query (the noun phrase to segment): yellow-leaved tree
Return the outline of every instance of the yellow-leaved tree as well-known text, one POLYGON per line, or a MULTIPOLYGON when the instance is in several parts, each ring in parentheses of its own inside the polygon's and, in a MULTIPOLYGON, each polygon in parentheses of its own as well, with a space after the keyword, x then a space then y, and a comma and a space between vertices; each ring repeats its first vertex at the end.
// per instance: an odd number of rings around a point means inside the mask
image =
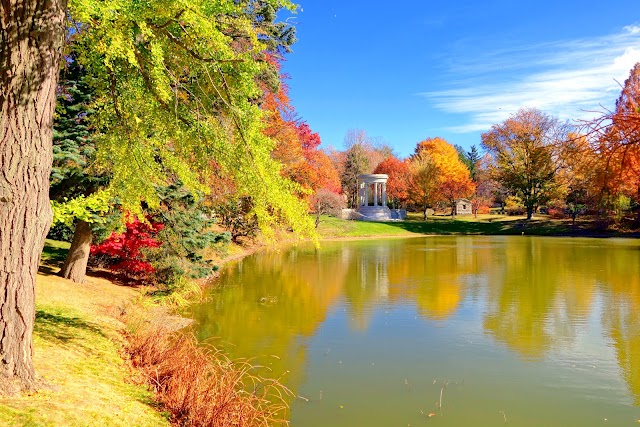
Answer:
POLYGON ((293 195, 298 189, 294 183, 281 177, 279 164, 270 156, 275 143, 264 135, 259 101, 263 95, 257 80, 272 80, 275 71, 265 58, 265 52, 286 50, 293 38, 291 26, 274 23, 279 9, 296 9, 289 0, 165 0, 134 2, 127 0, 82 0, 58 1, 9 0, 0 12, 1 70, 14 70, 0 73, 0 180, 0 281, 3 290, 0 296, 0 392, 34 388, 35 378, 32 362, 32 333, 35 316, 34 287, 39 258, 52 215, 47 196, 52 157, 51 129, 66 17, 68 39, 73 41, 78 63, 85 67, 95 94, 93 121, 98 162, 110 170, 109 193, 118 198, 124 209, 141 214, 141 201, 152 207, 158 205, 157 187, 178 180, 191 189, 206 191, 205 182, 215 162, 234 182, 238 192, 252 199, 252 212, 266 236, 272 236, 274 225, 286 223, 297 235, 315 237, 315 232, 305 204, 293 195))
MULTIPOLYGON (((414 155, 411 161, 414 165, 413 180, 423 183, 417 187, 425 187, 425 165, 432 164, 431 182, 430 203, 444 202, 451 207, 451 214, 456 215, 456 201, 461 198, 468 197, 475 191, 475 185, 471 179, 469 170, 461 160, 455 147, 441 137, 426 139, 417 144, 414 155)), ((416 184, 411 186, 415 188, 416 184)))

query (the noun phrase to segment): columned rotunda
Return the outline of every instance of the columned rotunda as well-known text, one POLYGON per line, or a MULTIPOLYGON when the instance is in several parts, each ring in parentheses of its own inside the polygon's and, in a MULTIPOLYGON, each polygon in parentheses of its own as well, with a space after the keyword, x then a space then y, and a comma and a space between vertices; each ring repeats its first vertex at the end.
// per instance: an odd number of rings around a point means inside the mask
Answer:
POLYGON ((387 201, 386 184, 389 176, 385 174, 364 174, 358 176, 358 199, 359 201, 357 210, 366 220, 377 221, 392 220, 391 212, 387 205, 387 201))

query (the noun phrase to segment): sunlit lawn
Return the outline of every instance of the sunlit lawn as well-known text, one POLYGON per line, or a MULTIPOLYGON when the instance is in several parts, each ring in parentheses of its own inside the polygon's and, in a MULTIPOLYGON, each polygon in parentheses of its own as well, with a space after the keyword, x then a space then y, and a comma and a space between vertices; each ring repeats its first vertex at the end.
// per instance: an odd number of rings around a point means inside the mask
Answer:
POLYGON ((497 235, 529 235, 550 236, 559 235, 563 236, 578 235, 620 235, 613 232, 597 232, 591 228, 590 223, 583 221, 578 221, 575 228, 568 219, 562 220, 551 219, 544 215, 537 215, 528 222, 524 216, 510 216, 490 214, 474 216, 470 215, 456 217, 432 215, 425 222, 420 213, 410 213, 405 221, 375 222, 344 220, 326 216, 322 217, 318 230, 322 238, 389 236, 407 236, 419 234, 441 234, 445 235, 468 234, 497 235))
POLYGON ((36 372, 45 384, 36 395, 10 398, 0 398, 0 426, 169 426, 168 421, 153 408, 151 393, 131 383, 129 370, 120 354, 121 337, 118 331, 123 326, 116 318, 130 300, 137 297, 138 292, 131 288, 119 286, 100 278, 88 277, 85 284, 77 284, 50 274, 63 261, 68 243, 48 241, 42 259, 49 263, 37 277, 36 294, 36 318, 34 332, 34 363, 36 372))

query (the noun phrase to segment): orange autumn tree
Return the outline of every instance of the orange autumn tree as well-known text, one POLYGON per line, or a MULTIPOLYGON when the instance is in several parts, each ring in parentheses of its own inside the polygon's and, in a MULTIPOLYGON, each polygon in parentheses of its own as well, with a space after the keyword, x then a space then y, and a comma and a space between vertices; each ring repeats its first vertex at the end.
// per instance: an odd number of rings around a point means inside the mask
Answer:
POLYGON ((374 171, 375 174, 388 174, 388 180, 386 185, 387 197, 392 206, 396 208, 407 203, 408 195, 408 188, 411 176, 408 163, 407 161, 403 161, 392 155, 391 155, 378 164, 374 171))
POLYGON ((423 213, 423 218, 426 222, 428 214, 428 209, 433 206, 437 202, 438 192, 438 177, 436 165, 430 156, 425 153, 418 153, 411 157, 409 164, 410 179, 408 187, 408 199, 410 203, 419 208, 423 213))
POLYGON ((604 182, 603 179, 605 175, 602 173, 606 168, 599 153, 593 150, 586 136, 578 133, 569 133, 567 139, 560 146, 558 153, 558 159, 560 166, 556 174, 556 180, 558 184, 557 196, 562 196, 566 212, 571 216, 574 227, 578 215, 594 208, 602 192, 604 182))
POLYGON ((428 138, 417 144, 414 157, 419 156, 427 156, 432 160, 436 170, 435 195, 435 200, 447 203, 451 208, 451 214, 456 215, 456 200, 464 197, 468 197, 475 191, 475 185, 471 179, 469 170, 462 162, 455 147, 442 138, 438 137, 434 138, 428 138))
MULTIPOLYGON (((636 205, 640 205, 640 63, 637 63, 630 72, 630 76, 625 82, 613 112, 607 112, 600 117, 587 123, 587 134, 590 138, 593 151, 599 153, 601 161, 597 170, 600 181, 601 206, 613 207, 621 195, 631 198, 636 205)), ((640 222, 640 209, 637 208, 637 222, 640 222)))
MULTIPOLYGON (((339 194, 341 190, 339 175, 328 155, 318 148, 321 143, 319 134, 312 131, 309 125, 298 117, 288 95, 289 87, 285 82, 281 81, 277 91, 273 91, 266 87, 261 109, 268 111, 264 133, 276 141, 276 146, 272 153, 273 157, 283 164, 282 173, 288 178, 298 183, 313 194, 323 189, 339 194)), ((279 69, 279 61, 271 56, 270 61, 274 61, 279 69)))

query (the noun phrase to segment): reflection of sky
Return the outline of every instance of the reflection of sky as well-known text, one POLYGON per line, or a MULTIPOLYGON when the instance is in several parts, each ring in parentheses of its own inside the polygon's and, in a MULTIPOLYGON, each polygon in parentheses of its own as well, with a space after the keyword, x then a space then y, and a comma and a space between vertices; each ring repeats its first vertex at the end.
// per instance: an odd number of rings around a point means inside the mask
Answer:
MULTIPOLYGON (((316 400, 314 404, 321 407, 320 396, 327 405, 358 406, 361 399, 373 401, 371 410, 385 411, 387 399, 393 410, 404 405, 396 392, 385 398, 387 388, 398 390, 410 387, 431 394, 430 399, 438 402, 440 388, 445 380, 449 383, 447 399, 468 399, 467 403, 455 402, 457 406, 474 411, 485 405, 496 405, 496 400, 515 419, 519 411, 525 414, 536 413, 527 404, 551 406, 543 411, 556 414, 547 418, 547 424, 532 423, 515 425, 571 425, 572 417, 560 417, 577 407, 585 413, 581 425, 598 425, 605 418, 599 411, 606 411, 608 420, 614 421, 621 408, 632 403, 627 389, 619 374, 614 353, 604 338, 600 319, 602 300, 596 298, 588 320, 578 327, 575 339, 570 347, 556 347, 539 360, 522 358, 505 346, 499 345, 482 328, 484 297, 468 295, 453 316, 445 320, 432 320, 421 317, 416 304, 382 302, 367 312, 368 323, 365 329, 352 326, 354 320, 344 300, 331 310, 326 320, 310 341, 307 380, 300 390, 300 395, 316 400), (585 407, 594 402, 597 409, 585 407)), ((315 424, 307 424, 306 415, 310 406, 303 402, 295 402, 292 416, 303 415, 300 425, 319 425, 335 420, 328 417, 315 424)), ((485 425, 482 416, 478 418, 461 416, 448 425, 464 425, 458 422, 472 422, 476 425, 485 425)), ((437 411, 435 407, 426 405, 427 397, 416 399, 414 411, 437 411)), ((385 425, 385 416, 380 415, 356 425, 385 425)), ((631 419, 631 406, 626 407, 626 419, 631 419)), ((312 412, 314 418, 319 417, 315 408, 312 412)))

